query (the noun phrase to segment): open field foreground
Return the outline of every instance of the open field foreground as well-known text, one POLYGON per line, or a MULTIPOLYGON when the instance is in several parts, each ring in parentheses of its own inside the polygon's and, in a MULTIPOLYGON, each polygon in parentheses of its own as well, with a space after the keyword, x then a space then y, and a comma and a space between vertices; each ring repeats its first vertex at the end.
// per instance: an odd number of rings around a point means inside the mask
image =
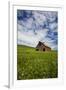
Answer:
POLYGON ((47 52, 40 51, 36 51, 36 49, 34 48, 21 45, 17 45, 17 79, 19 80, 32 79, 36 79, 51 78, 57 78, 58 76, 58 60, 57 57, 58 59, 57 55, 57 51, 45 51, 47 52))

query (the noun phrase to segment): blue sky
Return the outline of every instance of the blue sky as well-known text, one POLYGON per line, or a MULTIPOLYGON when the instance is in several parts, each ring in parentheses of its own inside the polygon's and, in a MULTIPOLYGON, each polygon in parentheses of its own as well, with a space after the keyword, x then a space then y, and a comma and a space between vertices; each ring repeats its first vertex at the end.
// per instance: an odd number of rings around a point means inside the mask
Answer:
POLYGON ((38 43, 40 41, 44 43, 48 46, 52 48, 53 49, 57 50, 57 45, 58 47, 57 43, 58 45, 58 12, 54 11, 42 11, 36 10, 38 11, 34 10, 17 10, 17 30, 18 34, 17 43, 21 45, 25 45, 33 47, 37 47, 36 46, 38 43))

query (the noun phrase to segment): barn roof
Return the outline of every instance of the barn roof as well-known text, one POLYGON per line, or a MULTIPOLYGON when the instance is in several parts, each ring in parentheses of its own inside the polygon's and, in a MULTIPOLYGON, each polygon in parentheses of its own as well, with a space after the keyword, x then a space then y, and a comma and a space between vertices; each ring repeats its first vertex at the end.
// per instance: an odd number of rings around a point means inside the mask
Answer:
POLYGON ((39 41, 37 45, 38 47, 39 43, 40 43, 46 47, 51 48, 48 46, 43 42, 39 41))

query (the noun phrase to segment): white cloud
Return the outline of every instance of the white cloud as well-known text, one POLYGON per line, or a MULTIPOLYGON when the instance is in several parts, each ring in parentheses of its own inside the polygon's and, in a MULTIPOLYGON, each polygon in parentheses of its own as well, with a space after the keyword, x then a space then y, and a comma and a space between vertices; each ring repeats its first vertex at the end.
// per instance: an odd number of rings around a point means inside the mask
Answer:
MULTIPOLYGON (((24 30, 20 28, 21 30, 20 32, 18 29, 18 40, 23 41, 23 43, 22 42, 18 42, 18 44, 21 43, 23 44, 24 43, 25 44, 29 43, 29 45, 33 45, 31 46, 36 47, 37 43, 43 38, 46 36, 48 30, 47 29, 41 30, 36 30, 36 35, 35 32, 32 30, 24 31, 24 30)), ((18 25, 19 27, 21 26, 19 25, 18 25)))
POLYGON ((34 17, 36 21, 36 24, 40 25, 44 25, 44 23, 46 20, 46 16, 45 16, 42 14, 38 12, 34 11, 33 14, 34 17))
POLYGON ((33 18, 30 18, 26 20, 25 24, 26 28, 29 28, 27 29, 32 28, 33 20, 33 18))
MULTIPOLYGON (((57 32, 57 30, 58 24, 57 26, 58 23, 54 21, 56 19, 57 13, 55 12, 56 13, 52 12, 46 12, 36 11, 32 11, 32 17, 27 16, 30 17, 25 19, 26 20, 18 20, 18 25, 17 23, 18 27, 18 44, 27 45, 32 47, 36 47, 36 46, 40 40, 41 41, 45 43, 45 44, 49 46, 53 49, 56 49, 57 47, 57 45, 54 45, 53 40, 50 40, 52 39, 48 37, 47 39, 46 35, 47 37, 47 31, 50 30, 51 30, 51 31, 52 34, 48 34, 53 37, 53 34, 52 36, 53 33, 52 32, 57 32), (43 29, 42 26, 45 24, 43 23, 48 23, 47 20, 49 20, 49 26, 47 26, 51 29, 43 29), (41 26, 41 29, 40 27, 41 26)), ((31 12, 26 10, 26 12, 29 14, 27 14, 28 16, 31 12)), ((53 38, 57 39, 57 37, 55 37, 53 38)))
POLYGON ((49 25, 50 29, 54 31, 54 29, 58 30, 56 29, 58 26, 56 22, 52 22, 54 23, 49 23, 49 25))
POLYGON ((34 30, 36 31, 36 35, 35 32, 32 30, 27 30, 27 31, 22 29, 24 28, 20 26, 22 25, 18 25, 19 30, 18 31, 18 44, 27 45, 27 46, 36 47, 36 46, 40 40, 41 41, 45 43, 45 44, 53 49, 55 49, 57 46, 53 44, 53 40, 49 39, 51 38, 46 38, 47 33, 48 29, 38 30, 34 30))

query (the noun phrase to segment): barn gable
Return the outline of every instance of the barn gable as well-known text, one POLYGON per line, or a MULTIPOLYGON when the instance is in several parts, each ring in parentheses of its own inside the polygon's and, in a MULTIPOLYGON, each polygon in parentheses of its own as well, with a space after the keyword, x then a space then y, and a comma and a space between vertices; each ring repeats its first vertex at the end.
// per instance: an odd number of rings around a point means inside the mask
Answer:
POLYGON ((51 49, 51 48, 47 46, 43 43, 39 41, 38 45, 36 47, 36 51, 50 51, 51 49))

